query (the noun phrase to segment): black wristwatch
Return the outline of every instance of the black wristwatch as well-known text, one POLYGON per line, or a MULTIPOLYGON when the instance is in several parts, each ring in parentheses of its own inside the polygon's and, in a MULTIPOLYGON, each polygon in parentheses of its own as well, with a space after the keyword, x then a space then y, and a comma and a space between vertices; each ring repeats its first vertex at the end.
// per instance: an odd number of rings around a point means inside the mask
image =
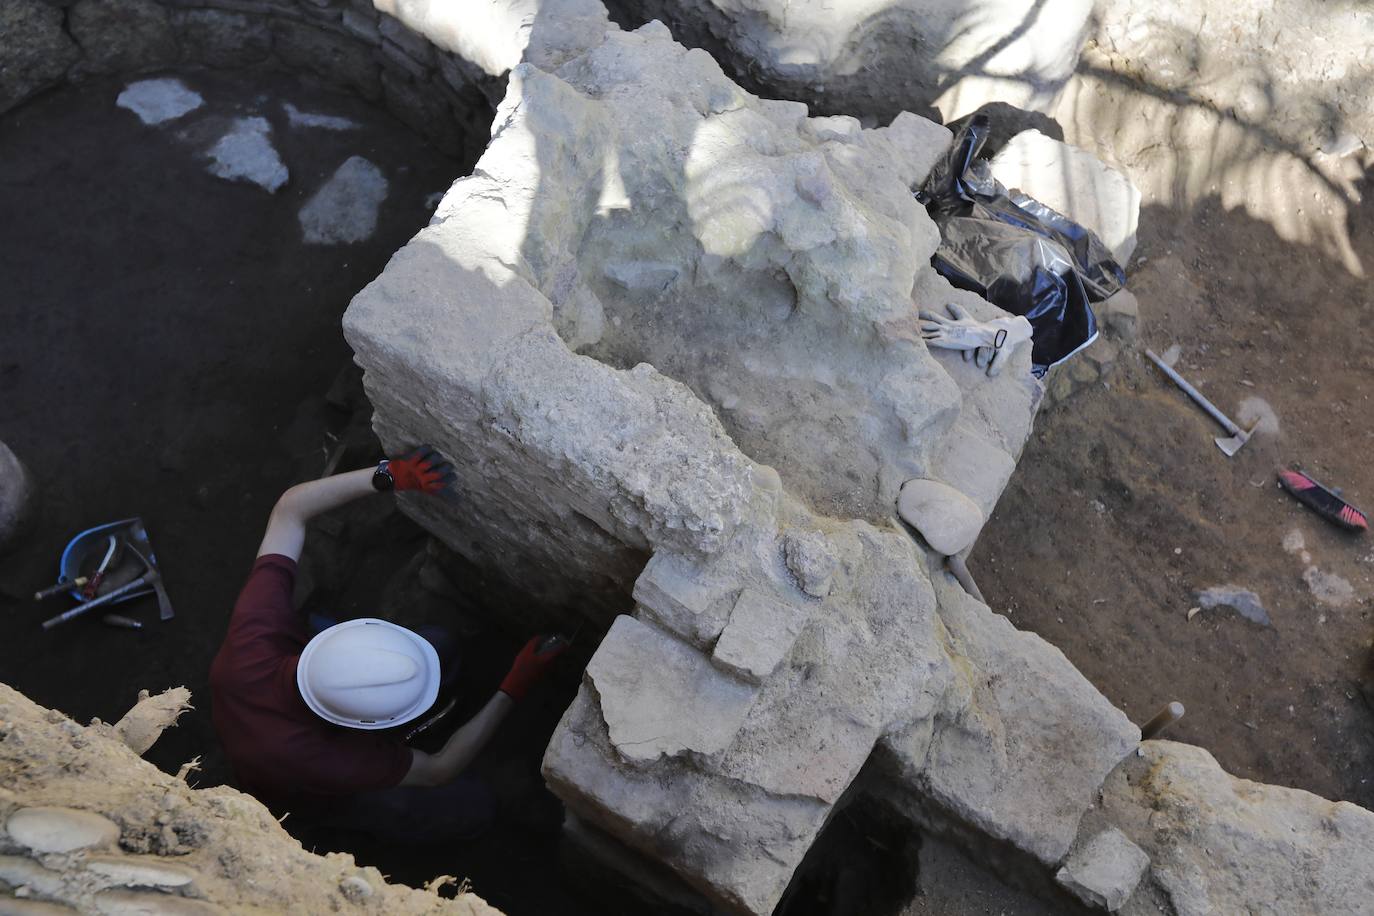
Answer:
POLYGON ((371 479, 371 482, 374 489, 380 492, 393 491, 395 483, 389 468, 389 460, 383 459, 378 465, 371 479))

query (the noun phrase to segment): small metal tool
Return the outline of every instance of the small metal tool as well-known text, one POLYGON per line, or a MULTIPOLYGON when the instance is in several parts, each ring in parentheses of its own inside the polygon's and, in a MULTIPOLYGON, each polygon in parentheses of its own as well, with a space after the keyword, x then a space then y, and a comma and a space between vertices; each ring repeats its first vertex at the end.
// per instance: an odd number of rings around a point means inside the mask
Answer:
POLYGON ((1225 437, 1216 437, 1214 441, 1227 457, 1234 456, 1251 436, 1253 429, 1243 430, 1173 369, 1152 351, 1147 349, 1146 354, 1169 378, 1200 406, 1230 434, 1225 437))

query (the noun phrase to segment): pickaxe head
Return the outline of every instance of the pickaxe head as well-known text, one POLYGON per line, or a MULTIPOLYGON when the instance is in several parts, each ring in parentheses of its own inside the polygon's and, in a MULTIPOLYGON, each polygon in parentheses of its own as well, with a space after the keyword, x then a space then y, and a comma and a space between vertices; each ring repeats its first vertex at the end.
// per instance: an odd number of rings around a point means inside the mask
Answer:
POLYGON ((1215 437, 1216 444, 1226 456, 1232 457, 1240 450, 1249 439, 1255 428, 1252 426, 1251 430, 1237 429, 1233 436, 1215 437))

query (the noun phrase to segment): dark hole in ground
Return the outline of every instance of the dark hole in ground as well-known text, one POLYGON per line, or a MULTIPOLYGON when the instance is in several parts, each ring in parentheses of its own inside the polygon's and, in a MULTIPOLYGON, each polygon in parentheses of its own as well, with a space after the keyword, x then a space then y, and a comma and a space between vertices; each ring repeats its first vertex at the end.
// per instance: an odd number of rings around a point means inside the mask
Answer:
POLYGON ((916 894, 920 837, 916 829, 873 798, 862 794, 833 815, 808 852, 775 913, 779 916, 900 916, 909 900, 916 894))

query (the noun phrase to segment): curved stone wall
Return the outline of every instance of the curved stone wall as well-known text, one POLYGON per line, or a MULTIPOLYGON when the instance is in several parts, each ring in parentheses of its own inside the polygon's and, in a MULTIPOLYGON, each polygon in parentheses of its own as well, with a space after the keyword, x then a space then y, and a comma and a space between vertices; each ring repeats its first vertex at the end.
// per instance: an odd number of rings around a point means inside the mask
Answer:
POLYGON ((44 91, 66 83, 104 74, 129 74, 185 67, 271 67, 297 72, 378 103, 443 151, 473 163, 486 143, 494 103, 504 92, 504 78, 485 72, 458 54, 438 47, 391 16, 374 8, 370 0, 80 0, 52 3, 42 0, 7 0, 0 8, 0 114, 44 91))

